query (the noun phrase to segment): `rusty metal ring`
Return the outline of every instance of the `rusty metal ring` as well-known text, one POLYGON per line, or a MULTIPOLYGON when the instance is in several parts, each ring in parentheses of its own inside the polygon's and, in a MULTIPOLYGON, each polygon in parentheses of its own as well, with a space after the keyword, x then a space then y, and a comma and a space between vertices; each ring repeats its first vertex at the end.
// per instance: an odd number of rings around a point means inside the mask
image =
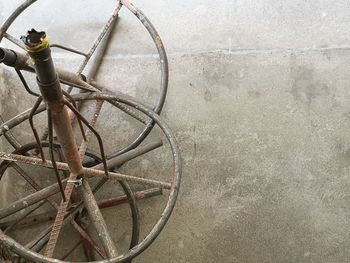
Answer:
MULTIPOLYGON (((113 100, 131 107, 141 112, 151 118, 163 132, 167 139, 172 152, 173 164, 173 174, 171 183, 171 187, 167 203, 160 218, 146 237, 137 245, 124 254, 115 258, 109 259, 108 260, 94 261, 97 263, 118 263, 127 261, 137 256, 150 246, 151 244, 157 237, 165 226, 174 208, 178 194, 180 185, 182 169, 181 166, 181 160, 179 150, 174 136, 170 129, 159 116, 152 109, 148 108, 135 100, 123 95, 116 96, 100 93, 94 93, 92 94, 79 94, 71 96, 77 101, 96 100, 104 100, 108 101, 113 100)), ((32 260, 37 262, 52 263, 62 263, 67 262, 45 257, 29 250, 24 247, 11 238, 0 233, 0 242, 9 250, 29 260, 32 260)), ((26 117, 20 116, 21 120, 26 117)), ((36 113, 40 112, 40 108, 36 113)), ((11 128, 14 127, 11 123, 11 128)))
MULTIPOLYGON (((169 74, 168 61, 165 49, 160 37, 153 25, 143 12, 136 7, 127 0, 122 0, 121 3, 136 16, 137 19, 139 20, 149 33, 157 49, 161 68, 160 93, 158 98, 153 109, 157 114, 160 114, 164 105, 166 97, 168 85, 169 74)), ((126 146, 114 152, 107 156, 107 159, 110 159, 126 152, 137 147, 148 135, 151 131, 155 124, 153 121, 150 121, 140 133, 136 138, 135 138, 126 146)), ((18 16, 34 3, 38 0, 25 0, 22 4, 18 6, 10 16, 5 21, 0 28, 0 43, 5 36, 7 31, 18 16)))

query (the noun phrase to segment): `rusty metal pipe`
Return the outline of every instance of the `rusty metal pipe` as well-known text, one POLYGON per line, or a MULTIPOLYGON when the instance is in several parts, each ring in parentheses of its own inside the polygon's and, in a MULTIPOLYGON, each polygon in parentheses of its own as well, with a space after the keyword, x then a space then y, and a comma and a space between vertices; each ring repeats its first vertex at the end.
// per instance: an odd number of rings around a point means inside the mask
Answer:
POLYGON ((28 31, 27 35, 21 38, 26 46, 26 47, 31 58, 33 59, 35 71, 37 75, 37 81, 40 91, 48 109, 51 111, 51 118, 53 126, 59 140, 66 160, 72 173, 79 175, 83 174, 82 167, 79 156, 77 145, 71 125, 69 120, 68 111, 64 104, 64 100, 63 95, 55 69, 51 55, 48 39, 45 32, 38 32, 33 29, 28 31))
MULTIPOLYGON (((29 55, 33 60, 37 78, 37 82, 42 96, 51 112, 51 120, 55 131, 62 148, 63 153, 68 164, 70 170, 72 174, 79 178, 84 178, 84 173, 79 152, 70 120, 68 110, 65 104, 63 95, 51 55, 48 39, 45 32, 39 32, 33 29, 27 32, 27 35, 21 38, 26 46, 29 55)), ((118 255, 117 251, 108 230, 90 187, 87 181, 83 179, 83 188, 79 189, 81 195, 84 200, 91 219, 99 233, 99 236, 109 256, 114 257, 118 255)), ((46 255, 52 257, 56 243, 57 238, 51 238, 47 246, 46 255)), ((55 220, 61 220, 57 218, 55 220)))
MULTIPOLYGON (((21 70, 27 71, 33 73, 35 72, 34 66, 29 57, 25 54, 17 51, 4 48, 0 47, 0 63, 3 63, 8 66, 21 70)), ((97 89, 88 84, 84 81, 85 77, 83 75, 74 73, 64 69, 57 68, 56 73, 58 76, 61 83, 74 86, 84 90, 93 92, 97 90, 97 89)), ((42 74, 41 79, 45 79, 45 74, 42 74)), ((47 70, 44 66, 43 69, 45 71, 47 70)))
POLYGON ((82 187, 79 187, 78 190, 83 198, 85 207, 87 210, 91 220, 92 224, 95 228, 101 241, 102 241, 106 251, 109 258, 112 258, 118 256, 118 251, 115 246, 114 242, 109 233, 107 225, 104 220, 101 212, 96 202, 91 202, 91 200, 95 200, 93 192, 87 180, 83 180, 83 184, 82 187))
MULTIPOLYGON (((121 204, 128 203, 128 200, 126 195, 123 196, 110 198, 101 200, 97 202, 99 207, 102 208, 106 208, 119 205, 121 204)), ((160 188, 152 188, 154 189, 149 189, 137 192, 134 194, 136 199, 139 200, 144 200, 144 199, 160 195, 162 195, 162 189, 160 188)))
POLYGON ((0 48, 0 63, 4 63, 6 65, 14 65, 17 59, 16 53, 14 51, 7 49, 0 48))
POLYGON ((34 72, 34 68, 31 65, 28 56, 22 53, 12 50, 0 47, 0 63, 2 63, 8 66, 21 70, 29 71, 30 72, 34 72))
MULTIPOLYGON (((109 172, 108 176, 106 176, 105 172, 101 170, 90 168, 83 167, 83 171, 85 175, 93 177, 100 177, 112 180, 120 180, 137 183, 156 187, 160 187, 164 189, 171 189, 171 183, 151 179, 141 178, 143 177, 134 176, 113 172, 109 172)), ((41 166, 49 168, 53 168, 52 162, 48 160, 45 162, 38 158, 19 155, 15 154, 11 154, 0 152, 0 159, 12 161, 16 161, 30 165, 41 166)), ((69 170, 68 164, 60 162, 56 162, 58 170, 69 170)))

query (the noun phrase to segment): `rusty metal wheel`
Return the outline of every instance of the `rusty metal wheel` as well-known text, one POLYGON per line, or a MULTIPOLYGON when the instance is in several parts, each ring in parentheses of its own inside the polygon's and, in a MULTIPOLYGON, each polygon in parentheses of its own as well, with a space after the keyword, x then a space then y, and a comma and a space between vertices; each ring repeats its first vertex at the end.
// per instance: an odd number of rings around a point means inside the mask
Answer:
MULTIPOLYGON (((162 231, 174 208, 180 184, 181 172, 181 164, 178 147, 171 131, 158 115, 161 111, 165 100, 168 82, 168 67, 166 54, 161 40, 155 29, 142 12, 126 0, 117 1, 116 8, 87 53, 60 45, 50 45, 45 32, 38 32, 32 29, 23 37, 22 42, 8 33, 8 29, 18 16, 37 0, 27 0, 7 19, 0 29, 0 42, 5 38, 24 49, 26 53, 18 51, 0 48, 0 62, 15 69, 26 91, 37 99, 33 107, 2 123, 0 127, 0 136, 4 136, 15 149, 12 153, 0 152, 0 159, 4 160, 0 166, 0 180, 4 184, 4 174, 11 174, 10 170, 25 179, 26 185, 34 189, 34 193, 23 192, 21 196, 16 196, 0 208, 0 253, 4 258, 11 257, 13 261, 26 262, 66 262, 66 255, 55 254, 61 231, 68 225, 73 227, 79 234, 82 240, 72 245, 67 256, 82 242, 86 258, 85 262, 129 262, 147 248, 162 231), (141 22, 152 37, 159 54, 161 77, 159 94, 154 106, 150 107, 127 95, 116 92, 112 95, 105 93, 106 88, 98 82, 94 80, 100 65, 119 12, 123 5, 132 12, 141 22), (171 154, 171 180, 167 181, 123 174, 116 170, 129 161, 163 145, 162 141, 141 144, 154 128, 167 140, 171 154), (104 105, 130 116, 132 120, 143 125, 143 131, 123 147, 110 143, 108 131, 105 135, 102 130, 97 131, 97 121, 104 105), (117 248, 102 214, 100 208, 120 203, 129 201, 133 222, 130 246, 123 252, 117 248), (163 189, 169 190, 167 202, 159 219, 149 233, 139 243, 139 216, 135 199, 161 194, 163 189), (61 48, 85 57, 77 72, 72 72, 55 67, 51 55, 51 48, 61 48), (119 182, 126 195, 100 200, 96 194, 101 187, 114 181, 119 182), (45 224, 39 233, 35 233, 28 242, 22 243, 18 234, 11 235, 12 231, 24 226, 34 224, 45 224), (28 120, 36 142, 23 144, 22 136, 14 136, 16 128, 28 120), (33 120, 36 115, 43 112, 47 115, 47 125, 40 137, 33 120), (40 92, 33 91, 21 71, 35 73, 40 92), (157 187, 134 193, 128 184, 157 187), (97 54, 90 71, 84 76, 82 72, 96 50, 97 54), (93 153, 87 145, 95 137, 95 145, 99 153, 93 153), (89 221, 97 234, 93 238, 87 231, 89 221), (86 103, 88 110, 83 113, 80 108, 86 103), (77 88, 80 93, 72 95, 72 88, 77 88), (26 171, 21 165, 30 165, 30 171, 26 171), (46 211, 47 205, 53 207, 55 211, 46 211), (61 85, 71 86, 68 90, 61 89, 61 85), (109 154, 105 153, 106 148, 111 148, 109 154)), ((16 193, 16 187, 11 183, 5 186, 9 192, 16 193)))
MULTIPOLYGON (((111 180, 119 180, 126 181, 130 183, 138 183, 158 187, 169 190, 168 200, 161 216, 147 236, 139 243, 131 249, 119 256, 97 261, 95 262, 125 262, 132 259, 146 249, 156 238, 164 227, 171 214, 175 204, 180 184, 181 172, 181 163, 178 148, 174 137, 168 126, 164 123, 156 113, 134 100, 122 95, 116 96, 100 93, 95 93, 91 94, 79 94, 72 96, 76 102, 93 100, 100 101, 114 101, 131 107, 152 119, 161 130, 168 142, 170 146, 172 154, 172 169, 173 171, 170 182, 166 182, 134 176, 111 172, 106 176, 103 171, 89 168, 84 168, 85 173, 88 177, 102 177, 100 182, 105 183, 111 180)), ((46 244, 48 235, 50 235, 52 226, 50 226, 35 240, 31 243, 32 250, 24 246, 19 243, 12 238, 2 233, 0 235, 0 242, 5 251, 9 251, 26 259, 35 262, 66 262, 44 256, 34 251, 46 244), (39 247, 34 245, 39 243, 39 247)), ((28 213, 42 202, 46 202, 53 193, 59 193, 59 188, 57 183, 46 187, 38 192, 24 197, 0 209, 0 218, 4 218, 22 210, 23 209, 29 207, 28 213)), ((15 163, 23 163, 34 166, 40 167, 53 168, 52 162, 48 161, 44 162, 39 158, 15 154, 0 153, 1 158, 5 160, 3 164, 15 163)), ((77 215, 84 203, 81 201, 68 210, 68 214, 62 222, 63 224, 67 224, 77 215)), ((8 129, 12 129, 29 117, 29 111, 7 123, 8 129)), ((130 155, 134 156, 146 151, 141 145, 138 153, 132 152, 126 153, 117 159, 127 160, 130 156, 125 159, 125 156, 130 155)), ((57 162, 58 169, 64 171, 68 169, 66 163, 57 162)), ((42 111, 43 105, 34 113, 36 114, 42 111)), ((61 181, 65 183, 67 179, 61 181)), ((153 145, 151 148, 157 147, 153 145)))
MULTIPOLYGON (((73 74, 63 74, 66 79, 61 79, 61 82, 79 89, 84 89, 85 85, 85 91, 91 91, 91 89, 86 88, 85 81, 96 88, 101 89, 98 83, 94 81, 99 69, 114 27, 115 27, 119 12, 122 7, 126 7, 141 23, 148 32, 155 45, 159 56, 160 74, 160 86, 156 101, 152 107, 155 113, 160 114, 164 105, 167 93, 169 69, 168 68, 168 61, 165 49, 161 39, 155 28, 144 13, 127 0, 117 1, 116 7, 111 16, 101 30, 95 41, 87 52, 80 51, 58 44, 51 45, 53 47, 63 49, 83 56, 84 60, 80 65, 78 70, 73 74), (83 71, 91 59, 95 52, 96 54, 91 63, 92 65, 86 76, 81 75, 83 71), (79 74, 83 80, 75 78, 79 74)), ((29 10, 31 5, 41 1, 33 0, 25 0, 7 19, 0 28, 0 45, 4 38, 13 43, 25 51, 23 43, 17 38, 8 33, 9 28, 22 13, 29 10)), ((107 155, 107 159, 117 156, 137 147, 148 135, 151 131, 154 125, 153 121, 140 120, 145 125, 142 131, 124 146, 107 155)), ((16 141, 9 133, 6 137, 12 145, 16 146, 16 141)), ((122 110, 131 112, 131 110, 125 107, 122 110)), ((43 139, 47 139, 47 134, 43 134, 43 139)), ((18 68, 21 70, 28 70, 28 68, 18 68)), ((22 81, 24 77, 19 74, 22 81)))

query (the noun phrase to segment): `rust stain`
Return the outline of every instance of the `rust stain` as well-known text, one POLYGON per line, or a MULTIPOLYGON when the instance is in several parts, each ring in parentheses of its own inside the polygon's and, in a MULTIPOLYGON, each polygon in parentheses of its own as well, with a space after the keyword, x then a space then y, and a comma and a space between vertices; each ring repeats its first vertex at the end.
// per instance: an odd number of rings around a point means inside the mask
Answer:
POLYGON ((155 40, 157 45, 161 47, 163 47, 163 46, 160 36, 157 36, 155 40))

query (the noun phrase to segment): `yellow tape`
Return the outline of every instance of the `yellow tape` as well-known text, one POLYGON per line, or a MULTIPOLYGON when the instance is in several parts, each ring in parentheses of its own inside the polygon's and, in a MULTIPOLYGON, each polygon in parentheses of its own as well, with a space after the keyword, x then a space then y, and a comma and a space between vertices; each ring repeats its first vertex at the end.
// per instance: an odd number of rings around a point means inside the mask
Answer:
POLYGON ((47 36, 42 40, 42 42, 41 43, 37 45, 32 47, 28 46, 26 46, 26 49, 30 52, 39 52, 48 47, 49 47, 49 40, 47 36))

